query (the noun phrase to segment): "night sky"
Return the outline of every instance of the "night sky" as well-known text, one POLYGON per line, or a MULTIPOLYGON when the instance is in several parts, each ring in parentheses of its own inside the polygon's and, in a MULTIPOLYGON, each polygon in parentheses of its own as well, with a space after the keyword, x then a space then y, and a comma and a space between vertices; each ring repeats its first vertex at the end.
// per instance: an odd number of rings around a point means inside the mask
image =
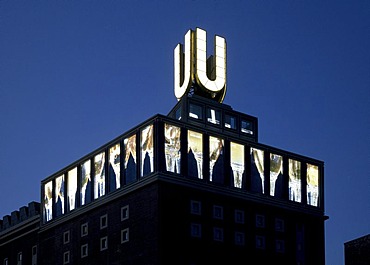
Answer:
POLYGON ((0 7, 0 218, 33 201, 40 201, 40 182, 44 179, 156 114, 168 114, 177 101, 174 95, 173 50, 178 43, 183 43, 186 31, 199 27, 206 30, 209 43, 209 51, 213 53, 213 36, 217 34, 227 39, 227 91, 224 103, 230 105, 234 110, 259 117, 259 142, 271 146, 317 159, 325 162, 325 214, 330 217, 326 224, 326 262, 331 265, 344 264, 344 243, 370 233, 370 93, 370 1, 136 1, 3 1, 0 7))

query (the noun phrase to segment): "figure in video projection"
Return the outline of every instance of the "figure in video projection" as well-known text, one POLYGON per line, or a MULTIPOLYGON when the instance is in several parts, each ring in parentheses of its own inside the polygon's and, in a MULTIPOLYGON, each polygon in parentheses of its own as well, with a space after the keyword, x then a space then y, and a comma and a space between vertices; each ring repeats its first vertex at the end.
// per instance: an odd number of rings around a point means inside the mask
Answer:
POLYGON ((55 183, 56 183, 55 194, 55 202, 56 206, 55 208, 57 217, 58 216, 65 213, 64 212, 64 175, 57 177, 55 183))
POLYGON ((223 184, 224 180, 223 179, 224 174, 223 155, 223 145, 224 147, 223 139, 218 138, 214 137, 210 137, 209 140, 209 145, 210 167, 210 181, 217 183, 223 184))
POLYGON ((198 179, 203 179, 202 169, 203 167, 203 146, 202 135, 203 134, 188 130, 188 175, 191 177, 200 178, 198 179))
POLYGON ((289 199, 292 201, 301 202, 301 162, 295 160, 289 159, 289 199))
POLYGON ((319 178, 318 167, 314 165, 308 164, 307 165, 307 203, 310 205, 314 206, 318 206, 319 188, 318 190, 319 184, 319 178))
POLYGON ((52 218, 52 181, 50 181, 44 185, 44 220, 46 221, 50 221, 52 218))
POLYGON ((166 170, 172 172, 176 173, 180 173, 180 167, 181 157, 180 148, 181 144, 180 139, 180 128, 176 126, 165 124, 165 152, 166 166, 166 170))
POLYGON ((283 161, 282 156, 270 153, 270 194, 271 196, 275 196, 276 194, 275 195, 276 182, 279 176, 279 175, 283 173, 283 161))
POLYGON ((141 176, 144 176, 152 172, 153 172, 153 162, 154 164, 153 157, 153 125, 148 126, 142 130, 141 137, 141 176))
POLYGON ((254 191, 260 192, 264 193, 264 151, 255 148, 251 148, 252 159, 252 186, 254 191), (254 173, 255 168, 257 169, 260 180, 259 182, 254 173))
POLYGON ((94 163, 95 170, 94 183, 94 197, 95 199, 105 195, 105 153, 103 152, 95 156, 94 163))
POLYGON ((90 160, 88 160, 82 164, 81 169, 81 205, 85 205, 85 204, 90 202, 91 200, 91 164, 90 160))
POLYGON ((242 184, 244 171, 244 147, 243 145, 231 142, 230 145, 230 149, 231 165, 233 176, 233 183, 234 187, 241 188, 242 188, 242 184))
POLYGON ((125 156, 124 161, 126 184, 129 183, 136 181, 137 176, 136 175, 136 135, 132 135, 131 137, 124 139, 125 156))
POLYGON ((120 188, 120 144, 117 144, 115 145, 109 149, 109 170, 110 186, 110 191, 120 188))

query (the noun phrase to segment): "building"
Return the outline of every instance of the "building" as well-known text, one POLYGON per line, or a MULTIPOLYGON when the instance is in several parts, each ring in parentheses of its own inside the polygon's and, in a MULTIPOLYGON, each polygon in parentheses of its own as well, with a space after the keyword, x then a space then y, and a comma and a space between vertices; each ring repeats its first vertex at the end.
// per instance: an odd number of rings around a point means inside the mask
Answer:
MULTIPOLYGON (((324 207, 324 162, 263 144, 258 142, 258 118, 234 110, 222 102, 226 92, 226 40, 218 35, 215 39, 215 55, 206 60, 206 32, 198 28, 185 34, 185 47, 178 45, 175 49, 175 92, 178 102, 166 116, 157 114, 59 171, 41 181, 41 202, 36 234, 32 234, 32 244, 18 247, 17 253, 27 253, 36 246, 35 258, 38 264, 185 264, 189 265, 214 263, 243 264, 257 260, 259 264, 325 264, 324 207)), ((0 258, 7 264, 14 260, 17 254, 3 251, 11 243, 5 242, 0 245, 0 258)), ((31 257, 25 254, 21 264, 31 264, 31 257)), ((7 233, 6 227, 1 233, 7 233)))
POLYGON ((363 236, 349 241, 345 243, 344 242, 345 258, 345 265, 363 265, 370 264, 370 234, 363 236))

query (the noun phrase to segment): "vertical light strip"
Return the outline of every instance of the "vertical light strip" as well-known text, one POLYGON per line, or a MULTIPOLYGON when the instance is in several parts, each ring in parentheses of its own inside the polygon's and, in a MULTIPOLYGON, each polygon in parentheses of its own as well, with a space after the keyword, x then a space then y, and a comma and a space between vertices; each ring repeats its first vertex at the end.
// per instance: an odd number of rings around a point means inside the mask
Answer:
POLYGON ((189 88, 191 84, 191 74, 192 70, 191 55, 193 54, 192 47, 192 30, 189 30, 185 36, 185 52, 183 52, 183 45, 179 44, 176 47, 174 51, 174 91, 175 95, 178 100, 184 95, 189 88), (181 85, 181 76, 183 76, 183 81, 181 85))

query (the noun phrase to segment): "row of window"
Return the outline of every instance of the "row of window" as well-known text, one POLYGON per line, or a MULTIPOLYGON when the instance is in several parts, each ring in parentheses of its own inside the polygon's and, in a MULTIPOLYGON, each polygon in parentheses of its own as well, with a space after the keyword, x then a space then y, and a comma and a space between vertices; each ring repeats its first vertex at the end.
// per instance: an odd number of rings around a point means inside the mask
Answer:
MULTIPOLYGON (((164 148, 164 154, 158 154, 164 158, 164 170, 192 178, 204 180, 214 183, 285 199, 318 207, 320 195, 320 173, 319 166, 294 159, 281 154, 231 141, 226 141, 222 138, 204 134, 196 131, 184 129, 169 123, 164 123, 164 139, 161 137, 164 148), (181 133, 186 133, 186 142, 181 141, 181 133), (181 167, 186 164, 186 168, 181 167), (207 146, 207 150, 203 147, 207 146)), ((143 177, 155 170, 161 169, 161 165, 154 165, 155 144, 153 127, 161 123, 155 123, 142 128, 139 133, 124 138, 63 173, 43 184, 43 217, 44 223, 75 209, 103 196, 108 192, 113 191, 124 185, 138 180, 138 176, 143 177)))
MULTIPOLYGON (((201 238, 202 236, 202 225, 199 223, 191 223, 190 226, 191 236, 194 238, 201 238)), ((235 231, 234 234, 234 244, 238 246, 245 246, 246 242, 245 241, 245 233, 241 231, 235 231)), ((221 227, 213 227, 213 240, 219 242, 223 242, 224 240, 224 229, 221 227)), ((265 241, 265 236, 261 235, 256 235, 255 238, 255 245, 257 249, 265 249, 266 246, 265 241)), ((276 239, 275 242, 275 246, 276 252, 284 253, 285 249, 285 240, 281 239, 276 239)))
MULTIPOLYGON (((202 213, 202 205, 200 201, 195 200, 191 200, 190 203, 190 213, 194 215, 201 215, 202 213)), ((217 205, 213 205, 212 215, 214 219, 224 220, 224 210, 223 206, 217 205)), ((239 209, 235 209, 234 212, 234 222, 237 224, 244 224, 245 222, 245 214, 244 210, 239 209)), ((261 214, 256 214, 255 217, 255 227, 260 228, 265 228, 265 216, 261 214)), ((284 232, 285 230, 285 223, 283 219, 279 218, 275 218, 275 231, 278 232, 284 232)))
MULTIPOLYGON (((32 265, 36 265, 37 263, 37 246, 33 246, 31 252, 32 250, 31 263, 32 265)), ((17 265, 22 265, 23 261, 23 253, 18 251, 16 259, 17 265)), ((9 259, 7 258, 6 257, 3 261, 3 265, 9 265, 9 259)), ((25 262, 28 264, 29 264, 29 262, 25 262)))

